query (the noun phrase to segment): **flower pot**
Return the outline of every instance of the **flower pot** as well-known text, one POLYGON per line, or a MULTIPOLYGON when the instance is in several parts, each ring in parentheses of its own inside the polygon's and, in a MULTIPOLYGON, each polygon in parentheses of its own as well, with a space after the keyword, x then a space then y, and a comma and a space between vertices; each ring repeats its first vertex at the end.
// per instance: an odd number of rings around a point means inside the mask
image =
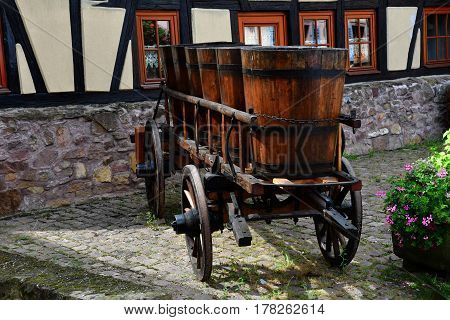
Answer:
POLYGON ((419 248, 413 247, 407 244, 400 246, 397 237, 392 235, 393 248, 394 254, 403 259, 404 260, 404 264, 417 266, 426 269, 430 269, 435 271, 442 272, 448 275, 450 272, 450 223, 446 227, 446 234, 443 243, 439 246, 427 250, 419 248))

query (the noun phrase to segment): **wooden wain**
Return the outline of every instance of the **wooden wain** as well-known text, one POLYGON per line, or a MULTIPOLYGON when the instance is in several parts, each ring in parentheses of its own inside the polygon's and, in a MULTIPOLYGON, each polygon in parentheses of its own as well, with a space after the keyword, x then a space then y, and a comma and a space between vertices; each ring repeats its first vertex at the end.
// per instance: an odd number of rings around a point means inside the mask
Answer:
POLYGON ((360 239, 362 218, 361 181, 356 178, 349 162, 342 157, 342 123, 357 129, 362 124, 352 116, 341 116, 340 109, 343 92, 346 50, 290 47, 276 48, 251 47, 217 43, 192 46, 167 46, 160 49, 166 80, 161 91, 165 98, 167 125, 158 128, 154 120, 149 120, 144 128, 136 129, 133 140, 136 144, 137 176, 145 179, 148 202, 156 216, 164 218, 164 178, 178 170, 182 170, 181 197, 182 213, 176 216, 172 225, 177 234, 185 234, 188 252, 194 271, 200 281, 207 281, 211 275, 212 263, 212 246, 211 233, 227 227, 232 230, 239 246, 249 246, 252 239, 247 222, 264 220, 269 223, 273 220, 313 217, 318 241, 322 254, 329 263, 335 266, 345 265, 353 259, 360 239), (200 175, 200 168, 206 169, 206 174, 200 175))

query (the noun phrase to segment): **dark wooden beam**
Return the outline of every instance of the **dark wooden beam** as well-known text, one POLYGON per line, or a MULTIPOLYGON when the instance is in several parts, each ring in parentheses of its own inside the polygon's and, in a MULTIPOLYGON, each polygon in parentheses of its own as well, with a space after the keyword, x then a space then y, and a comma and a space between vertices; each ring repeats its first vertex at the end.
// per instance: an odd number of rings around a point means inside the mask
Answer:
POLYGON ((0 4, 4 9, 11 27, 12 32, 17 43, 18 43, 22 46, 30 71, 34 84, 35 89, 37 93, 48 93, 47 88, 40 69, 35 55, 23 21, 17 6, 14 0, 1 0, 0 4))
POLYGON ((345 5, 344 0, 338 0, 336 8, 335 30, 335 46, 338 48, 345 48, 346 44, 345 43, 345 5))
POLYGON ((181 10, 181 7, 183 0, 133 0, 138 2, 137 5, 137 9, 140 10, 181 10))
POLYGON ((73 59, 74 77, 74 86, 76 92, 85 92, 85 86, 84 64, 83 53, 82 33, 81 20, 81 0, 70 0, 70 12, 71 26, 72 48, 73 59))
POLYGON ((191 11, 189 7, 188 0, 180 0, 180 9, 179 13, 180 19, 180 35, 181 43, 184 44, 188 44, 192 43, 191 21, 191 11))
POLYGON ((332 2, 299 2, 299 10, 302 11, 309 11, 328 10, 336 10, 339 1, 336 1, 332 2))
POLYGON ((238 11, 234 10, 230 11, 231 28, 232 38, 232 42, 240 42, 239 28, 238 21, 238 11))
POLYGON ((379 7, 377 11, 377 30, 375 31, 377 34, 377 39, 378 39, 376 43, 377 53, 378 68, 382 74, 388 74, 387 63, 387 0, 379 0, 379 7))
POLYGON ((103 104, 121 102, 138 102, 150 100, 153 101, 157 99, 159 95, 159 90, 128 90, 130 91, 106 92, 91 92, 79 93, 75 92, 61 93, 31 94, 27 95, 15 94, 0 95, 0 110, 10 108, 35 108, 56 107, 66 105, 76 105, 99 104, 103 104))
POLYGON ((110 91, 118 91, 120 86, 121 77, 123 72, 127 51, 129 42, 131 39, 135 25, 135 21, 137 1, 133 0, 127 0, 126 7, 126 13, 124 19, 118 50, 114 69, 110 89, 110 91))
MULTIPOLYGON (((416 43, 418 35, 418 31, 419 29, 423 30, 422 26, 423 22, 423 14, 424 2, 423 0, 419 0, 418 6, 417 13, 414 26, 411 40, 408 52, 407 66, 407 70, 411 70, 414 56, 415 52, 416 43)), ((419 48, 419 55, 421 54, 421 50, 419 48)), ((423 45, 427 45, 425 42, 423 45)))
POLYGON ((289 13, 289 44, 292 45, 299 45, 300 43, 300 36, 299 31, 300 33, 299 18, 299 4, 298 0, 291 0, 291 3, 289 13))
POLYGON ((370 9, 374 9, 378 8, 379 4, 379 0, 344 0, 345 2, 345 7, 347 10, 351 10, 370 9))

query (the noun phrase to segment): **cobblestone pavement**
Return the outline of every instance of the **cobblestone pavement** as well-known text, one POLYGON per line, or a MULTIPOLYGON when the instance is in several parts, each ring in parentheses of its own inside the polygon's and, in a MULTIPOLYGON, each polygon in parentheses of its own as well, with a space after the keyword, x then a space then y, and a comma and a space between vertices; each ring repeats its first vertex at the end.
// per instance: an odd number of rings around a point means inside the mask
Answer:
MULTIPOLYGON (((289 298, 294 299, 396 299, 420 297, 421 286, 417 284, 415 276, 402 269, 401 261, 392 253, 390 236, 381 209, 382 201, 374 196, 375 192, 386 187, 388 177, 403 170, 403 165, 427 154, 426 148, 418 148, 364 156, 352 161, 355 171, 364 183, 363 196, 364 216, 362 242, 354 261, 342 271, 328 267, 321 255, 315 238, 312 219, 305 219, 295 226, 291 221, 251 224, 254 242, 251 247, 241 248, 236 246, 232 233, 228 231, 214 235, 214 266, 211 284, 200 283, 195 280, 189 264, 183 236, 176 236, 168 224, 153 222, 147 209, 143 193, 128 197, 98 200, 91 202, 58 209, 40 211, 0 220, 0 280, 5 278, 4 287, 13 280, 34 284, 54 290, 65 297, 92 299, 104 298, 195 299, 289 298)), ((178 188, 176 178, 168 183, 168 210, 174 212, 178 207, 178 188)))

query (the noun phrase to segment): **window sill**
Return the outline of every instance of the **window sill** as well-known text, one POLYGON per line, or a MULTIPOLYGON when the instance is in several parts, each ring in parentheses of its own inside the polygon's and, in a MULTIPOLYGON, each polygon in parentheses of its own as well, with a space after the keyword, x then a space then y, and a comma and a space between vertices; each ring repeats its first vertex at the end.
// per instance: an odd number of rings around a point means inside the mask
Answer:
POLYGON ((365 69, 367 70, 348 70, 346 74, 350 76, 365 75, 375 74, 379 74, 382 73, 378 70, 373 69, 369 70, 365 69))
POLYGON ((143 84, 142 83, 141 88, 145 90, 151 90, 160 89, 160 83, 158 82, 159 83, 155 83, 143 84))
POLYGON ((426 68, 431 68, 429 69, 438 68, 450 67, 450 62, 444 62, 446 63, 442 63, 426 64, 423 66, 426 68))
POLYGON ((8 94, 12 92, 8 89, 6 88, 5 88, 0 88, 0 94, 8 94))

